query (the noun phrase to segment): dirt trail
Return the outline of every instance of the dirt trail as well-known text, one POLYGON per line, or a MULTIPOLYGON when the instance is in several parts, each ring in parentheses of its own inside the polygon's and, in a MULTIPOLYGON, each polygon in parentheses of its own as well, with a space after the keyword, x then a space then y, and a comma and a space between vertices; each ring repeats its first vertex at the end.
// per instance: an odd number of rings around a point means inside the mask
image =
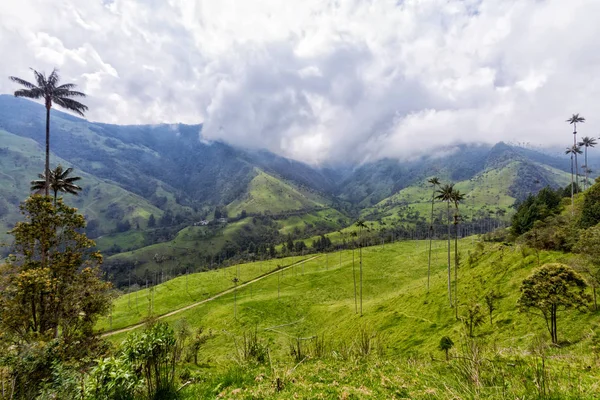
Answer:
MULTIPOLYGON (((234 287, 225 290, 211 297, 191 304, 156 317, 157 320, 163 319, 195 307, 199 305, 207 303, 225 295, 233 292, 236 288, 234 287)), ((237 286, 238 289, 246 286, 279 272, 315 259, 321 256, 317 255, 297 262, 289 265, 280 269, 274 270, 237 286)), ((136 329, 144 325, 144 321, 127 327, 111 331, 105 332, 100 335, 102 337, 106 337, 129 331, 136 329)))

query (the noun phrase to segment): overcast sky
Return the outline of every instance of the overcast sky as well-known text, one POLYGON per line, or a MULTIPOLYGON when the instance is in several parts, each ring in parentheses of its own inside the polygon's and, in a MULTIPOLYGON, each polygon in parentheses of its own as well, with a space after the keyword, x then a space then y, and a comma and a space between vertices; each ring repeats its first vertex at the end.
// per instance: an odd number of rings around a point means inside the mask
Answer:
MULTIPOLYGON (((357 162, 427 153, 458 143, 512 141, 565 146, 573 139, 565 119, 575 111, 588 118, 579 134, 600 135, 600 0, 205 0, 0 0, 0 76, 15 75, 32 80, 28 67, 48 71, 57 66, 65 82, 75 82, 88 96, 89 120, 121 124, 176 122, 204 123, 203 138, 263 149, 313 164, 344 161, 357 162)), ((12 93, 17 87, 7 79, 0 79, 0 93, 12 93)))

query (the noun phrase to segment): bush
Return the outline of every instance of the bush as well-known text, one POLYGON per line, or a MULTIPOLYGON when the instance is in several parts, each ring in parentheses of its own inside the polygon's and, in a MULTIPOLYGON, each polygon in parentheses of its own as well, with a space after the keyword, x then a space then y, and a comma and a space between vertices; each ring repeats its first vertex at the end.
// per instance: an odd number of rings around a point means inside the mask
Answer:
POLYGON ((105 399, 122 400, 131 400, 135 398, 135 394, 141 388, 141 381, 126 358, 122 357, 110 357, 99 361, 95 368, 91 372, 89 379, 89 384, 86 391, 87 398, 91 400, 101 400, 105 399))
POLYGON ((177 392, 175 388, 175 365, 178 360, 175 334, 172 328, 166 323, 158 323, 149 327, 143 332, 130 335, 123 344, 123 351, 124 355, 135 371, 140 371, 144 379, 149 399, 164 400, 173 399, 177 398, 177 392))

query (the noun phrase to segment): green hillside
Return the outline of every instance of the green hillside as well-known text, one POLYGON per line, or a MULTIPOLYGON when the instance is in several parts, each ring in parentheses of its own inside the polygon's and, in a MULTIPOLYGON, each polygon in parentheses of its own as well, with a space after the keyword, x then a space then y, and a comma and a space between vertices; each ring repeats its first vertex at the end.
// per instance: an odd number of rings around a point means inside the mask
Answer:
MULTIPOLYGON (((528 172, 532 170, 534 175, 530 177, 531 193, 535 193, 533 188, 539 186, 541 181, 555 187, 564 187, 570 184, 570 175, 564 172, 546 165, 531 162, 525 164, 521 161, 510 161, 495 168, 488 169, 467 180, 447 183, 454 183, 455 188, 465 195, 465 199, 461 208, 463 218, 469 219, 482 210, 487 210, 494 212, 499 209, 509 212, 517 199, 514 195, 515 187, 523 178, 524 170, 528 172)), ((372 207, 364 209, 360 214, 367 219, 379 218, 388 223, 410 219, 409 213, 414 214, 429 221, 431 206, 432 186, 427 182, 429 177, 415 184, 403 189, 372 207)), ((438 203, 436 215, 439 213, 440 207, 438 203)), ((519 189, 518 193, 523 193, 523 189, 519 189)))
MULTIPOLYGON (((80 170, 74 165, 75 169, 74 174, 82 177, 80 184, 83 188, 82 192, 77 196, 66 195, 65 201, 79 209, 87 218, 88 224, 96 225, 95 232, 102 233, 113 232, 118 222, 129 221, 134 229, 138 226, 145 228, 149 215, 154 214, 157 218, 164 214, 161 210, 139 196, 125 190, 109 181, 99 179, 80 170)), ((30 194, 29 184, 43 169, 43 152, 41 146, 32 140, 17 136, 8 132, 0 130, 0 185, 2 192, 0 199, 0 240, 8 240, 6 233, 9 229, 20 217, 18 210, 19 203, 30 194)), ((61 164, 66 167, 73 165, 57 157, 53 157, 52 161, 54 165, 61 164)))
POLYGON ((244 193, 235 200, 228 204, 226 208, 230 216, 239 215, 244 210, 250 214, 255 214, 267 212, 271 214, 279 214, 283 212, 319 208, 325 207, 326 200, 314 193, 295 187, 289 183, 285 182, 258 169, 255 169, 256 176, 250 181, 244 193))
MULTIPOLYGON (((456 356, 465 351, 460 344, 465 334, 465 325, 454 317, 454 310, 449 307, 446 289, 445 242, 435 240, 430 293, 426 291, 427 271, 427 241, 409 241, 363 249, 363 317, 356 313, 352 270, 358 268, 358 252, 346 251, 324 255, 300 265, 289 267, 214 300, 183 311, 166 318, 171 324, 183 319, 194 327, 203 327, 216 333, 201 350, 204 369, 197 371, 203 376, 214 376, 216 380, 200 381, 210 385, 223 380, 236 351, 236 345, 245 332, 256 330, 261 339, 268 343, 271 363, 290 363, 289 347, 295 338, 324 337, 327 354, 308 361, 287 380, 285 390, 280 393, 273 392, 273 371, 259 369, 249 373, 269 375, 268 382, 250 379, 222 389, 226 398, 247 398, 236 389, 242 385, 245 392, 263 393, 267 397, 290 398, 293 393, 321 393, 319 397, 342 396, 343 387, 327 392, 325 387, 340 379, 356 389, 362 381, 366 390, 379 393, 378 398, 392 398, 392 393, 376 379, 368 383, 342 359, 336 359, 335 354, 343 354, 345 347, 358 346, 360 332, 376 333, 385 360, 394 360, 398 368, 408 356, 414 359, 413 370, 436 377, 440 384, 422 379, 406 382, 407 393, 418 398, 449 398, 443 388, 463 394, 468 389, 452 371, 440 371, 432 366, 415 367, 430 357, 443 357, 437 348, 441 336, 449 336, 457 343, 456 356), (312 380, 317 370, 325 371, 320 385, 312 380), (347 375, 334 373, 334 365, 349 369, 347 375), (424 397, 426 387, 435 388, 436 396, 424 397), (238 315, 234 319, 234 296, 238 315)), ((468 307, 475 303, 485 305, 484 294, 492 289, 501 294, 492 326, 486 313, 485 322, 474 331, 479 345, 508 363, 523 358, 538 336, 546 333, 543 319, 516 311, 521 281, 530 274, 538 262, 534 252, 516 245, 484 244, 468 237, 459 243, 464 262, 459 275, 459 315, 466 315, 468 307)), ((153 315, 161 315, 209 297, 231 286, 231 279, 239 273, 241 284, 274 268, 275 262, 246 264, 225 269, 176 278, 154 288, 153 315)), ((590 362, 585 356, 592 345, 589 332, 597 319, 597 314, 572 311, 559 316, 560 340, 568 345, 550 351, 547 362, 550 368, 564 368, 567 362, 590 362)), ((116 299, 112 318, 113 330, 141 322, 148 316, 151 292, 142 290, 116 299)), ((540 252, 540 263, 559 262, 575 265, 578 261, 575 256, 556 252, 540 252)), ((598 379, 595 369, 571 371, 590 389, 590 380, 598 379)), ((381 361, 391 376, 406 376, 402 372, 381 361)), ((190 393, 214 390, 200 383, 190 393)), ((107 329, 111 323, 109 317, 99 323, 98 328, 107 329)), ((127 333, 108 336, 115 342, 122 340, 127 333)), ((517 393, 518 382, 512 382, 508 393, 517 393)), ((480 395, 496 393, 482 385, 480 395)), ((289 265, 296 260, 278 260, 279 265, 289 265)))

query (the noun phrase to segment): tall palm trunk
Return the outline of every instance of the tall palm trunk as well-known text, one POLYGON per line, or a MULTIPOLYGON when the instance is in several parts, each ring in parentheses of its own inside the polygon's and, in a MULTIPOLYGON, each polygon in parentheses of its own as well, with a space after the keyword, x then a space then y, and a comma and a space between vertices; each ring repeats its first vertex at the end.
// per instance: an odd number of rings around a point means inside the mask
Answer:
POLYGON ((354 285, 354 289, 355 309, 355 313, 358 313, 357 296, 357 288, 355 270, 355 260, 354 256, 355 252, 355 250, 353 247, 352 254, 352 267, 354 285))
MULTIPOLYGON (((571 198, 572 208, 574 205, 574 185, 573 168, 574 164, 572 163, 574 162, 573 158, 573 154, 571 154, 571 198)), ((572 211, 573 213, 573 210, 572 211)))
POLYGON ((585 149, 585 156, 584 154, 585 160, 585 175, 584 190, 588 189, 587 188, 588 180, 588 167, 587 154, 587 150, 588 146, 586 144, 585 149))
POLYGON ((458 207, 456 207, 455 222, 455 251, 454 249, 455 255, 455 271, 454 296, 455 312, 455 316, 458 320, 458 298, 457 294, 458 280, 458 276, 459 258, 457 242, 458 238, 458 207))
POLYGON ((448 291, 449 303, 452 308, 452 302, 451 279, 451 230, 450 225, 451 227, 450 220, 450 204, 448 201, 447 210, 447 215, 448 219, 447 226, 448 230, 447 235, 447 251, 448 273, 448 291))
POLYGON ((432 195, 431 212, 431 216, 429 234, 429 249, 428 268, 427 289, 429 293, 430 285, 430 280, 431 262, 432 248, 433 226, 434 207, 435 191, 435 184, 434 187, 432 195))
POLYGON ((360 291, 360 316, 364 315, 363 314, 363 270, 362 249, 362 227, 360 230, 359 247, 360 267, 359 272, 360 288, 359 293, 360 291))
POLYGON ((49 164, 50 156, 50 113, 51 105, 49 101, 46 101, 46 137, 45 160, 45 196, 49 196, 50 170, 50 162, 49 164))
MULTIPOLYGON (((578 170, 577 153, 574 153, 575 161, 575 182, 577 189, 575 189, 575 192, 577 192, 578 188, 578 170)), ((574 149, 577 145, 576 136, 577 132, 576 127, 576 123, 574 123, 574 133, 573 131, 574 139, 574 149)))

